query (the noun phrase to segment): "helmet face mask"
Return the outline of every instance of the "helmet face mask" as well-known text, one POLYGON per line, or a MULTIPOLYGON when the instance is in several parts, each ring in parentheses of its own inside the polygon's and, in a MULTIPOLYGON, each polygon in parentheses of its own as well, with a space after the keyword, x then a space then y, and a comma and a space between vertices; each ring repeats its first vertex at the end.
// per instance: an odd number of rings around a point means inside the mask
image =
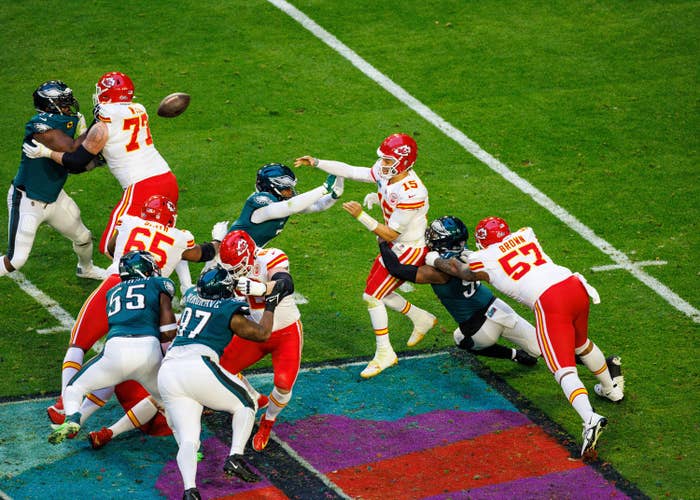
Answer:
POLYGON ((297 181, 296 177, 292 170, 287 166, 279 163, 273 163, 265 165, 258 170, 256 177, 256 190, 259 192, 267 192, 272 194, 280 200, 285 200, 297 195, 295 188, 297 181))
POLYGON ((160 269, 152 254, 146 251, 140 250, 134 250, 122 256, 119 262, 119 275, 122 281, 145 278, 152 276, 160 276, 160 269))
POLYGON ((34 105, 37 111, 55 114, 60 114, 72 116, 76 115, 79 111, 80 107, 78 102, 73 95, 72 89, 63 82, 59 80, 53 80, 42 83, 34 92, 33 97, 34 105))
POLYGON ((444 216, 432 221, 425 231, 426 246, 432 251, 438 252, 442 258, 448 258, 458 256, 465 248, 468 237, 468 232, 466 226, 459 218, 452 216, 444 216))
POLYGON ((493 244, 501 241, 510 234, 510 230, 506 222, 502 218, 493 216, 482 220, 477 224, 474 235, 478 248, 483 249, 493 244))
POLYGON ((145 220, 155 221, 169 227, 174 227, 176 222, 177 214, 177 209, 175 205, 168 197, 161 195, 153 195, 143 205, 141 213, 141 218, 145 220))
POLYGON ((101 77, 96 84, 96 91, 92 98, 95 105, 102 103, 127 103, 132 101, 134 96, 134 85, 132 81, 126 74, 119 72, 108 72, 101 77))
POLYGON ((211 300, 217 300, 229 298, 233 296, 233 291, 236 284, 235 279, 222 265, 218 264, 217 265, 203 272, 198 279, 196 287, 198 295, 203 298, 211 300))
POLYGON ((219 256, 224 268, 231 274, 234 279, 239 279, 247 276, 252 272, 255 260, 256 249, 256 245, 253 239, 244 231, 238 229, 227 234, 221 242, 219 250, 219 256))
POLYGON ((380 176, 386 180, 389 180, 397 175, 411 169, 417 157, 417 145, 414 139, 406 134, 399 133, 388 136, 381 144, 377 150, 378 159, 374 166, 380 166, 380 176))

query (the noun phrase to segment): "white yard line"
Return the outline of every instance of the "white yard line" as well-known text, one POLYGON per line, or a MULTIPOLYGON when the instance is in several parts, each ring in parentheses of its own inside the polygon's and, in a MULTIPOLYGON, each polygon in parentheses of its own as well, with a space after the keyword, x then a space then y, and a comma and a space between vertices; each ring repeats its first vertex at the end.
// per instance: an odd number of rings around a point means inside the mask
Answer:
POLYGON ((621 268, 627 271, 674 307, 697 323, 700 323, 700 311, 684 300, 664 284, 645 272, 626 255, 601 238, 579 220, 505 165, 484 150, 476 143, 379 71, 302 12, 284 0, 267 0, 273 5, 291 17, 384 89, 460 145, 468 152, 534 200, 590 243, 608 256, 621 268))
POLYGON ((23 291, 33 298, 49 312, 53 317, 57 319, 61 325, 49 328, 36 330, 41 334, 53 333, 59 331, 70 331, 75 321, 75 319, 56 302, 33 284, 19 271, 15 271, 6 275, 10 278, 14 280, 23 291))

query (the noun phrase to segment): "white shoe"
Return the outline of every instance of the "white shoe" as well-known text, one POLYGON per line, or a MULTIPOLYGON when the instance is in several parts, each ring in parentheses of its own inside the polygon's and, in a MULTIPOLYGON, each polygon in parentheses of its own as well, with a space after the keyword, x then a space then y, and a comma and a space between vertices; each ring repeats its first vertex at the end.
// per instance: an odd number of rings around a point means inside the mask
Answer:
POLYGON ((582 436, 583 440, 583 444, 581 452, 581 456, 583 457, 585 453, 591 450, 594 450, 600 435, 607 424, 607 419, 600 415, 593 413, 589 420, 583 424, 583 431, 582 436))
POLYGON ((399 359, 392 349, 383 349, 377 351, 374 357, 360 374, 361 378, 370 378, 377 375, 387 368, 397 364, 399 359))
POLYGON ((436 317, 430 313, 425 312, 420 319, 414 322, 414 327, 410 337, 407 342, 407 346, 412 347, 418 344, 424 337, 426 333, 436 325, 438 321, 436 317))
POLYGON ((105 269, 104 269, 94 265, 84 269, 79 266, 76 269, 76 276, 80 278, 100 280, 104 280, 108 275, 105 269))
POLYGON ((604 390, 602 384, 596 384, 594 387, 594 392, 599 396, 607 399, 613 402, 620 402, 624 398, 624 394, 621 388, 615 383, 609 390, 604 390))

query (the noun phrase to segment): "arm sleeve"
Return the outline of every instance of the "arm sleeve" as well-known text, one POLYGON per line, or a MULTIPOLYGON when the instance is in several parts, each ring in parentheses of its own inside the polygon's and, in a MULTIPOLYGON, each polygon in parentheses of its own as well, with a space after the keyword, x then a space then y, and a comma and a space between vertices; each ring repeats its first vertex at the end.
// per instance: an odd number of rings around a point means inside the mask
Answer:
POLYGON ((375 183, 375 181, 371 175, 371 168, 352 166, 342 162, 327 160, 319 160, 317 167, 318 168, 330 174, 358 181, 370 183, 375 183))
POLYGON ((87 149, 86 151, 82 144, 73 152, 69 152, 63 153, 62 160, 63 165, 70 173, 78 173, 85 172, 87 165, 98 155, 90 153, 87 149))
POLYGON ((383 262, 386 268, 392 276, 393 276, 404 281, 409 281, 415 283, 418 269, 418 266, 401 264, 396 254, 392 251, 387 242, 383 241, 379 246, 383 262))
POLYGON ((309 207, 315 202, 325 195, 326 191, 324 185, 293 197, 287 200, 272 203, 254 210, 251 217, 252 222, 258 224, 270 220, 283 218, 303 211, 309 207))
POLYGON ((332 194, 327 194, 322 197, 310 206, 300 212, 301 213, 312 213, 324 211, 332 206, 337 202, 337 198, 333 198, 332 194))

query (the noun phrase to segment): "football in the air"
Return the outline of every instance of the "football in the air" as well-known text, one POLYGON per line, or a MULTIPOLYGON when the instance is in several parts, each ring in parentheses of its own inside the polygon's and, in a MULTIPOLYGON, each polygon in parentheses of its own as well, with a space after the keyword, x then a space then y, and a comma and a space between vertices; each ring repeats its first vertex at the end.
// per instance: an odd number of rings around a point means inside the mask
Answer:
POLYGON ((170 94, 163 98, 158 107, 157 112, 158 116, 170 118, 178 116, 186 110, 190 101, 190 95, 186 93, 178 92, 170 94))

